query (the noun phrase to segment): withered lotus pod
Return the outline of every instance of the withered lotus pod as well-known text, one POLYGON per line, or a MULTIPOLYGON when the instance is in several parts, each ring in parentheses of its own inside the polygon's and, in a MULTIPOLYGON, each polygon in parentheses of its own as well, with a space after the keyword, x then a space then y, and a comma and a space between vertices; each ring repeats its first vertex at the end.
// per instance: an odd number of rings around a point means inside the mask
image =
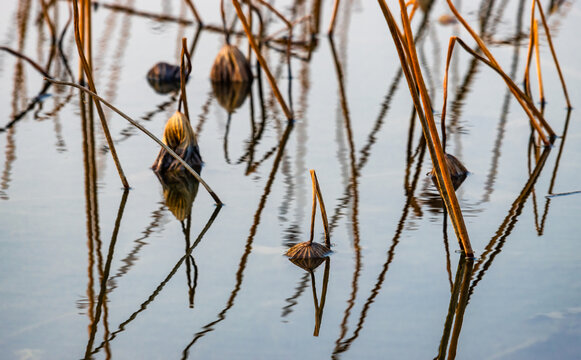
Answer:
POLYGON ((219 103, 228 113, 232 113, 243 104, 251 89, 251 82, 236 82, 232 83, 212 82, 213 92, 219 103))
POLYGON ((324 245, 318 243, 312 242, 302 242, 292 247, 288 250, 286 254, 291 260, 302 259, 310 259, 321 258, 323 259, 328 256, 331 252, 330 248, 324 245))
MULTIPOLYGON (((449 170, 452 182, 454 189, 456 189, 460 186, 467 176, 468 171, 464 165, 454 156, 449 154, 445 154, 446 156, 446 164, 449 170)), ((430 175, 434 181, 436 176, 435 169, 431 169, 430 175)))
POLYGON ((221 49, 215 59, 211 70, 210 77, 212 82, 228 83, 241 82, 252 82, 253 76, 249 62, 239 49, 232 45, 225 44, 221 49))
MULTIPOLYGON (((195 134, 187 118, 183 113, 176 111, 167 122, 165 126, 162 141, 189 165, 198 172, 202 165, 202 159, 199 150, 195 134)), ((168 171, 181 170, 185 170, 180 162, 174 158, 162 147, 152 167, 155 172, 164 173, 168 171)))
POLYGON ((150 85, 157 93, 166 94, 180 89, 180 67, 163 62, 159 62, 151 68, 147 74, 147 80, 150 85))

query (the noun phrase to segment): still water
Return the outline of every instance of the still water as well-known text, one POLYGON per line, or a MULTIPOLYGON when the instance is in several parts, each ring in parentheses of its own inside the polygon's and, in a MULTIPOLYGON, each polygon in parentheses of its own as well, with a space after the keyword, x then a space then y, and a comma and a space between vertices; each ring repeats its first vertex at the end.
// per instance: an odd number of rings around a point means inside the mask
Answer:
MULTIPOLYGON (((251 95, 230 114, 216 97, 208 77, 213 60, 224 43, 218 1, 196 1, 197 10, 208 28, 199 31, 185 2, 115 1, 130 12, 100 5, 92 10, 93 64, 98 92, 160 138, 165 122, 177 108, 176 93, 159 94, 147 83, 146 74, 157 61, 178 64, 182 36, 191 45, 193 70, 187 86, 190 115, 205 163, 201 175, 227 205, 218 208, 203 187, 185 193, 194 200, 189 217, 176 210, 150 167, 160 148, 116 114, 106 109, 109 126, 131 190, 124 192, 97 117, 92 125, 83 115, 86 104, 77 91, 62 87, 43 88, 42 76, 25 62, 2 50, 0 59, 0 359, 322 359, 434 359, 581 359, 581 193, 581 126, 577 108, 569 114, 544 32, 540 36, 540 53, 547 104, 543 113, 559 137, 551 149, 536 148, 526 115, 495 73, 457 48, 449 79, 447 147, 471 172, 457 192, 477 259, 468 262, 458 253, 459 245, 428 174, 431 163, 387 26, 375 1, 347 0, 340 3, 333 42, 325 34, 332 15, 332 1, 322 1, 318 41, 311 43, 304 23, 296 25, 290 77, 283 45, 273 42, 263 51, 281 90, 295 112, 295 122, 288 123, 265 78, 253 82, 251 95), (308 239, 311 201, 310 169, 316 169, 329 216, 333 254, 312 273, 294 265, 283 254, 290 246, 308 239), (150 14, 166 15, 165 19, 143 16, 150 14)), ((485 40, 503 68, 520 85, 524 75, 530 25, 530 0, 456 2, 461 12, 485 40)), ((444 69, 449 36, 458 35, 474 47, 469 35, 458 25, 438 20, 450 13, 444 1, 436 1, 428 13, 418 11, 411 26, 418 32, 418 54, 437 113, 441 110, 444 69)), ((0 43, 45 66, 50 59, 51 33, 42 16, 42 1, 2 1, 0 43)), ((567 0, 547 16, 573 107, 581 106, 580 3, 567 0)), ((274 5, 291 20, 313 12, 316 1, 278 1, 274 5)), ((66 26, 69 2, 56 1, 47 9, 58 34, 66 26)), ((73 33, 69 28, 61 45, 75 78, 78 70, 73 33)), ((262 7, 267 35, 284 28, 284 24, 262 7)), ((69 79, 62 60, 56 55, 49 74, 61 79, 69 79)), ((245 54, 249 47, 244 36, 232 35, 232 40, 245 54)), ((317 218, 316 241, 323 241, 323 227, 317 218)), ((538 91, 533 59, 532 90, 536 100, 538 91)), ((228 1, 225 12, 229 22, 235 12, 228 1)))

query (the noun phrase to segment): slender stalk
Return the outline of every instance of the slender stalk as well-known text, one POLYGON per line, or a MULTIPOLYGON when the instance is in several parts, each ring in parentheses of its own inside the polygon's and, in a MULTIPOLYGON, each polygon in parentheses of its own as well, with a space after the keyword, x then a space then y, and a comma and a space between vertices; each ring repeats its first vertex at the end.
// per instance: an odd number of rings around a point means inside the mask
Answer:
POLYGON ((526 62, 524 78, 524 85, 525 93, 531 98, 532 94, 530 87, 530 67, 532 58, 533 48, 535 45, 535 40, 534 38, 535 34, 533 30, 535 16, 534 15, 535 6, 536 2, 533 0, 531 5, 530 26, 529 42, 528 45, 526 62))
POLYGON ((220 10, 222 23, 224 35, 225 35, 225 41, 227 45, 230 45, 230 34, 227 27, 226 23, 226 19, 224 7, 224 0, 220 0, 220 10))
POLYGON ((266 7, 284 22, 288 29, 292 27, 292 23, 281 13, 269 3, 263 0, 255 0, 266 7))
POLYGON ((248 23, 244 14, 241 8, 238 0, 231 0, 234 6, 248 38, 250 44, 256 55, 258 61, 265 72, 274 94, 278 101, 284 113, 288 120, 293 120, 293 115, 287 106, 277 86, 276 81, 271 73, 265 60, 262 55, 249 27, 248 23))
POLYGON ((92 14, 90 0, 84 0, 85 15, 86 17, 84 25, 85 27, 85 37, 83 43, 85 47, 85 52, 90 71, 91 71, 91 78, 92 76, 93 67, 92 46, 92 14))
POLYGON ((572 107, 569 98, 566 86, 562 72, 555 52, 550 33, 543 10, 542 11, 542 6, 539 0, 535 0, 538 5, 539 11, 545 32, 547 36, 548 43, 555 63, 560 80, 562 85, 568 108, 571 109, 572 107))
POLYGON ((449 43, 446 61, 445 73, 443 85, 443 102, 441 116, 441 126, 442 146, 444 153, 446 148, 446 129, 445 122, 447 105, 448 85, 448 81, 449 67, 451 62, 453 50, 455 42, 451 36, 449 43))
MULTIPOLYGON (((459 38, 453 37, 455 41, 456 41, 469 53, 477 59, 484 63, 494 70, 502 77, 506 80, 510 80, 510 82, 506 82, 509 88, 513 94, 518 94, 514 97, 522 104, 521 100, 530 98, 526 94, 522 92, 502 70, 491 62, 483 57, 479 55, 475 52, 469 47, 459 38)), ((541 125, 535 121, 531 121, 532 126, 534 127, 541 139, 545 144, 550 143, 550 142, 542 131, 541 125)), ((529 118, 534 119, 530 108, 524 107, 523 108, 529 117, 529 118)))
POLYGON ((43 69, 40 65, 30 58, 25 55, 18 52, 14 50, 4 46, 0 46, 0 50, 3 50, 19 58, 24 60, 30 64, 36 70, 46 78, 53 78, 43 69))
POLYGON ((50 70, 54 56, 56 52, 57 48, 56 44, 57 44, 56 32, 55 27, 48 13, 48 9, 47 5, 44 0, 40 0, 43 16, 46 22, 50 32, 51 36, 51 48, 49 56, 46 67, 48 73, 50 70))
MULTIPOLYGON (((75 33, 75 40, 77 36, 77 30, 78 32, 79 42, 84 45, 85 37, 85 28, 84 23, 86 18, 85 13, 85 8, 83 5, 84 0, 79 0, 81 1, 80 12, 80 19, 78 15, 79 7, 77 0, 73 2, 73 8, 74 8, 73 12, 74 24, 73 22, 75 33)), ((83 65, 82 61, 79 61, 78 78, 78 82, 82 84, 85 78, 84 75, 83 65)), ((84 48, 82 45, 81 48, 84 52, 84 48)), ((78 42, 77 47, 79 48, 78 42)))
POLYGON ((312 210, 311 219, 310 236, 309 245, 312 244, 314 237, 314 228, 316 212, 317 204, 317 193, 315 181, 313 179, 312 184, 312 210))
MULTIPOLYGON (((186 85, 186 81, 191 72, 192 68, 190 55, 187 48, 188 46, 185 36, 182 40, 182 44, 180 70, 180 87, 181 91, 180 98, 178 108, 182 103, 184 108, 184 113, 189 123, 191 123, 189 115, 189 112, 187 100, 186 85), (187 69, 186 66, 186 59, 187 61, 187 69)), ((194 135, 194 145, 197 145, 197 141, 194 135)))
MULTIPOLYGON (((547 122, 542 114, 535 106, 531 99, 527 96, 521 96, 517 90, 518 88, 510 78, 502 70, 491 53, 478 35, 469 25, 456 9, 450 0, 446 0, 450 9, 477 43, 480 48, 492 64, 493 64, 504 74, 503 78, 509 87, 510 90, 526 112, 536 129, 540 127, 534 123, 536 123, 535 119, 528 114, 533 113, 538 119, 547 132, 551 139, 557 136, 547 122), (530 111, 526 110, 527 106, 530 111)), ((541 136, 545 145, 549 146, 551 143, 545 136, 541 136)))
POLYGON ((328 219, 323 199, 318 180, 316 175, 315 170, 310 170, 311 178, 316 190, 317 197, 320 205, 321 215, 325 233, 325 245, 329 248, 331 247, 329 230, 328 219))
MULTIPOLYGON (((95 86, 92 75, 92 72, 83 50, 83 45, 81 41, 78 6, 78 0, 73 0, 74 19, 75 39, 81 64, 87 79, 90 91, 97 96, 95 86)), ((129 188, 129 185, 122 168, 109 130, 103 110, 99 101, 95 101, 95 106, 97 110, 106 139, 122 183, 125 189, 129 188)))
POLYGON ((203 25, 203 22, 197 11, 197 10, 194 5, 192 0, 185 0, 187 4, 190 8, 199 25, 203 25))
MULTIPOLYGON (((264 42, 268 42, 274 40, 280 34, 286 31, 288 31, 288 25, 286 25, 285 28, 282 28, 274 32, 270 35, 264 39, 264 42)), ((301 17, 294 21, 290 22, 290 26, 294 28, 297 25, 303 22, 308 20, 310 24, 310 22, 312 17, 311 13, 301 17)))
MULTIPOLYGON (((431 117, 427 118, 422 108, 417 90, 419 88, 425 96, 427 94, 423 81, 415 82, 407 63, 405 56, 404 51, 395 21, 387 5, 384 0, 377 0, 381 8, 394 41, 402 67, 405 76, 408 82, 408 86, 424 132, 424 136, 428 145, 433 163, 436 170, 437 179, 442 197, 450 215, 456 235, 463 249, 469 257, 474 257, 473 253, 457 199, 452 184, 449 172, 446 166, 445 157, 438 139, 437 132, 431 112, 431 106, 425 107, 431 117)), ((407 18, 407 13, 402 14, 406 36, 409 43, 413 45, 413 39, 407 18)), ((411 65, 418 71, 414 71, 421 81, 421 74, 419 73, 419 67, 417 61, 411 65)), ((413 48, 408 50, 413 54, 416 48, 413 48)), ((429 105, 429 97, 424 99, 429 105)))
POLYGON ((462 214, 448 170, 445 156, 438 137, 432 110, 430 98, 426 88, 420 68, 410 24, 404 1, 399 0, 402 17, 404 32, 407 42, 407 47, 411 55, 411 66, 415 75, 416 81, 416 86, 418 87, 424 108, 427 122, 427 129, 430 135, 433 149, 432 159, 437 158, 436 164, 440 170, 437 177, 440 189, 446 189, 442 192, 449 211, 457 235, 462 244, 467 255, 472 257, 473 253, 467 231, 464 222, 462 214))
POLYGON ((541 63, 539 47, 538 38, 538 20, 533 23, 534 40, 536 65, 537 69, 538 84, 539 88, 539 93, 541 106, 544 106, 545 102, 543 83, 542 78, 541 67, 541 63))
POLYGON ((288 94, 289 98, 290 113, 293 113, 292 102, 292 90, 291 86, 292 82, 291 59, 291 48, 293 32, 293 24, 269 3, 263 0, 256 0, 265 6, 278 17, 284 22, 288 30, 288 34, 286 51, 288 72, 289 86, 289 90, 288 94))
POLYGON ((212 197, 218 206, 224 205, 215 193, 196 171, 191 168, 185 161, 159 139, 137 122, 125 114, 114 106, 92 91, 84 87, 74 83, 61 81, 45 78, 46 81, 59 85, 71 86, 81 90, 91 95, 96 100, 98 100, 143 132, 162 147, 174 158, 182 164, 205 188, 212 197))
POLYGON ((336 21, 336 17, 338 10, 340 0, 334 0, 333 11, 331 20, 328 31, 328 35, 331 36, 333 35, 335 23, 336 21))
POLYGON ((468 303, 469 295, 469 289, 471 282, 471 276, 473 271, 474 259, 467 258, 462 278, 461 288, 455 315, 454 325, 450 340, 450 345, 448 353, 448 359, 455 359, 459 336, 462 327, 464 314, 468 303))

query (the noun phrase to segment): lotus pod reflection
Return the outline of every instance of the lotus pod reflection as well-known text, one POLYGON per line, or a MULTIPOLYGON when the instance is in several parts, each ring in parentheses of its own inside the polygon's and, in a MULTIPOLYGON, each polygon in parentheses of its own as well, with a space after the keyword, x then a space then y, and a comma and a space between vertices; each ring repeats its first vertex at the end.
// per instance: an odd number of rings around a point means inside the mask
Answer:
MULTIPOLYGON (((325 256, 318 256, 316 257, 291 257, 289 260, 294 264, 298 266, 307 271, 311 271, 314 270, 324 262, 327 257, 325 256)), ((305 250, 306 246, 301 246, 300 249, 296 249, 297 252, 315 251, 313 248, 305 250)), ((327 248, 325 254, 330 253, 330 249, 327 248)), ((322 245, 315 243, 313 244, 316 245, 322 246, 322 245)), ((319 249, 323 254, 323 249, 319 249)), ((304 243, 298 245, 304 245, 304 243)))
MULTIPOLYGON (((198 172, 202 164, 202 160, 197 143, 195 134, 187 118, 183 113, 176 111, 166 123, 163 136, 162 141, 188 164, 198 172)), ((152 167, 155 172, 162 173, 183 169, 183 165, 177 160, 172 157, 166 150, 162 148, 159 153, 152 167)))
POLYGON ((243 104, 251 89, 251 82, 236 82, 232 83, 212 82, 213 92, 219 103, 228 113, 232 113, 243 104))
POLYGON ((176 91, 180 89, 180 67, 163 62, 159 62, 152 67, 149 71, 147 75, 147 79, 149 84, 156 92, 161 94, 165 94, 176 91))
POLYGON ((157 174, 163 189, 163 194, 166 206, 179 221, 184 221, 190 213, 198 191, 199 183, 190 173, 179 171, 172 171, 164 174, 163 175, 157 174))
POLYGON ((228 83, 239 82, 252 82, 253 76, 249 62, 239 49, 232 45, 225 44, 216 57, 210 73, 210 78, 212 82, 228 83))

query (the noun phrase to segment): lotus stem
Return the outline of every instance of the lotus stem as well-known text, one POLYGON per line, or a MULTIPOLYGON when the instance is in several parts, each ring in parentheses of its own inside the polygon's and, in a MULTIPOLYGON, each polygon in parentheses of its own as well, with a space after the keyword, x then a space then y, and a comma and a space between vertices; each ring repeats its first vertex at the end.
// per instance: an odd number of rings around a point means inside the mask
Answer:
POLYGON ((518 91, 518 87, 514 83, 504 72, 498 64, 495 59, 482 40, 478 35, 469 25, 456 9, 450 0, 446 0, 450 9, 456 17, 477 43, 480 48, 492 64, 495 65, 498 70, 504 74, 503 78, 509 87, 510 90, 521 105, 529 117, 531 122, 541 137, 541 138, 546 146, 551 145, 551 141, 539 132, 540 125, 536 123, 534 117, 536 116, 547 132, 550 138, 553 139, 556 135, 548 123, 547 123, 542 114, 535 106, 530 97, 520 95, 523 93, 518 91), (527 111, 527 106, 529 110, 527 111))
POLYGON ((339 5, 340 0, 334 0, 333 11, 331 20, 328 31, 328 35, 331 36, 333 35, 335 23, 339 5))
POLYGON ((3 50, 19 58, 24 60, 30 64, 36 70, 46 78, 51 78, 52 80, 52 76, 49 75, 45 69, 33 60, 25 55, 18 52, 14 50, 4 46, 0 46, 0 50, 3 50))
POLYGON ((187 4, 190 8, 199 25, 203 25, 203 22, 197 11, 197 10, 194 5, 192 0, 185 0, 187 4))
POLYGON ((317 204, 317 193, 315 181, 313 179, 312 184, 312 209, 311 220, 310 235, 309 244, 313 244, 314 234, 314 228, 316 212, 317 204))
POLYGON ((225 41, 227 45, 230 45, 230 38, 228 29, 226 23, 226 19, 224 7, 224 0, 220 0, 220 9, 222 24, 225 37, 225 41))
MULTIPOLYGON (((393 16, 384 0, 377 0, 381 8, 394 41, 402 67, 405 76, 408 82, 408 86, 424 132, 424 136, 436 171, 438 186, 453 223, 455 232, 462 248, 469 257, 474 257, 462 215, 445 161, 445 155, 440 145, 431 110, 431 106, 427 106, 426 109, 429 117, 427 119, 422 108, 417 90, 419 89, 422 93, 422 97, 427 96, 427 92, 423 83, 417 62, 417 57, 410 58, 412 65, 417 76, 418 82, 416 83, 407 62, 397 27, 393 16)), ((413 47, 413 39, 407 15, 402 12, 402 18, 408 45, 411 45, 410 54, 415 54, 415 47, 413 47)), ((400 0, 400 7, 405 10, 405 4, 400 0)), ((429 98, 422 98, 428 105, 429 103, 429 98)))
POLYGON ((531 5, 530 26, 529 43, 528 43, 526 63, 525 69, 524 80, 524 85, 525 93, 531 98, 532 94, 530 87, 530 67, 532 58, 533 48, 535 45, 535 40, 534 38, 535 34, 533 30, 533 26, 535 17, 534 15, 535 5, 535 1, 533 0, 531 5))
POLYGON ((568 108, 571 109, 572 107, 569 98, 564 78, 559 64, 550 33, 549 27, 548 27, 544 13, 542 9, 542 6, 539 0, 532 0, 537 2, 542 22, 547 38, 551 53, 555 63, 560 80, 562 85, 568 108))
POLYGON ((277 86, 276 81, 271 73, 265 60, 261 53, 259 48, 252 34, 245 16, 241 8, 238 0, 231 0, 236 10, 238 16, 242 24, 247 37, 250 44, 255 53, 258 60, 267 77, 275 96, 277 99, 285 115, 289 121, 293 119, 293 115, 287 106, 277 86))
POLYGON ((533 22, 534 36, 535 57, 536 61, 537 73, 538 80, 539 92, 541 107, 543 107, 545 103, 544 91, 542 78, 541 67, 541 63, 539 47, 538 40, 538 21, 533 22))
MULTIPOLYGON (((75 39, 81 64, 88 81, 89 89, 95 96, 92 98, 100 99, 99 98, 96 92, 95 85, 93 80, 91 68, 85 56, 83 44, 81 40, 78 6, 78 0, 73 0, 74 21, 75 39)), ((126 178, 120 163, 107 123, 103 110, 99 101, 95 101, 95 106, 97 110, 106 139, 119 175, 124 188, 129 188, 129 184, 126 178)))
MULTIPOLYGON (((526 94, 522 92, 512 80, 497 66, 488 60, 479 55, 467 46, 460 38, 454 37, 454 40, 458 42, 465 50, 473 56, 487 65, 498 73, 505 81, 512 93, 516 94, 515 97, 522 106, 525 99, 530 99, 526 94)), ((547 142, 550 146, 550 141, 543 132, 540 124, 534 120, 530 122, 537 132, 541 139, 546 146, 547 142)), ((532 109, 523 106, 523 108, 529 117, 530 119, 534 119, 532 109)))
POLYGON ((330 235, 327 215, 323 199, 318 180, 316 175, 315 170, 310 170, 311 177, 313 185, 315 188, 317 197, 319 202, 321 213, 325 234, 325 244, 329 249, 331 246, 330 239, 330 235))
MULTIPOLYGON (((182 39, 182 44, 180 68, 180 87, 181 91, 179 104, 178 105, 179 109, 183 103, 184 109, 184 113, 187 119, 191 124, 189 114, 187 99, 186 86, 186 81, 191 72, 192 68, 191 60, 190 55, 187 48, 187 40, 184 36, 182 39), (187 69, 185 61, 187 58, 187 69)), ((198 145, 194 135, 194 145, 198 145)))

